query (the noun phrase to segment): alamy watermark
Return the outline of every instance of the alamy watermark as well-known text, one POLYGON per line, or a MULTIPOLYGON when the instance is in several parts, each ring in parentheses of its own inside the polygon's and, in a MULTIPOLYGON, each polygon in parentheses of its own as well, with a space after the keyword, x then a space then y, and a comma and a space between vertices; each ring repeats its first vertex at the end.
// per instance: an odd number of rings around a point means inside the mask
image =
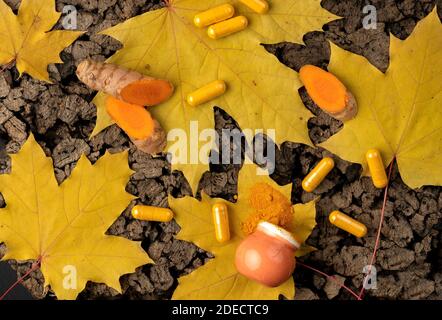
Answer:
POLYGON ((363 7, 363 14, 365 15, 362 22, 363 28, 367 30, 373 29, 377 29, 377 16, 378 18, 376 6, 372 5, 367 5, 363 7))
POLYGON ((76 7, 72 5, 65 5, 62 10, 62 12, 64 16, 62 19, 61 23, 64 29, 69 30, 77 30, 78 26, 78 13, 76 7))
POLYGON ((75 266, 71 265, 65 265, 62 271, 65 276, 63 278, 63 288, 66 290, 76 290, 77 288, 77 270, 75 266))
POLYGON ((377 288, 377 270, 375 266, 371 265, 367 265, 363 267, 363 272, 365 276, 364 278, 363 287, 366 290, 376 290, 377 288))
POLYGON ((249 129, 244 129, 241 131, 237 129, 222 129, 220 135, 215 129, 204 129, 200 131, 198 121, 190 121, 188 131, 180 128, 172 129, 168 132, 167 139, 169 143, 168 156, 169 162, 173 164, 237 164, 248 164, 255 163, 262 167, 257 169, 257 174, 261 175, 273 173, 275 168, 275 161, 276 147, 273 142, 276 138, 276 129, 259 129, 255 130, 249 129))

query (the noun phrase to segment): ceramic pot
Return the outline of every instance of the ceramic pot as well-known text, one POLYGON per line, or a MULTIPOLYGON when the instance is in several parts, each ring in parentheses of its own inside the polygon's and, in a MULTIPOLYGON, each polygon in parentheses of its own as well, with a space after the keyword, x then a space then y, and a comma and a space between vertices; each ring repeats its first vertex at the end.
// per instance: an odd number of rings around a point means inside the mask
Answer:
POLYGON ((288 231, 276 225, 266 222, 260 222, 255 231, 241 242, 236 251, 235 262, 236 267, 239 273, 268 287, 276 287, 282 284, 290 278, 295 268, 295 252, 299 249, 300 245, 299 241, 288 231))

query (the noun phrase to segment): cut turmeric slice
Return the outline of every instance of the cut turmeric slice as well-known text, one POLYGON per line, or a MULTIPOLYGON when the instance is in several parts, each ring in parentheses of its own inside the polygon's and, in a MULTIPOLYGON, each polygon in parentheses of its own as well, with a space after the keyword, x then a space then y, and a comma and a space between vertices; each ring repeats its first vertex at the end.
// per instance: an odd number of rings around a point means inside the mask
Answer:
POLYGON ((344 121, 349 120, 355 117, 357 113, 357 104, 355 99, 351 92, 347 90, 344 84, 334 75, 318 67, 311 65, 305 65, 300 70, 300 78, 312 100, 324 111, 336 119, 344 121))
POLYGON ((173 91, 173 89, 168 81, 153 79, 141 79, 133 82, 128 85, 121 90, 120 95, 123 100, 130 103, 135 104, 146 106, 151 106, 159 104, 164 101, 169 99, 173 91))
POLYGON ((160 125, 143 106, 127 103, 110 96, 106 99, 106 109, 108 113, 116 123, 131 139, 134 144, 142 151, 146 153, 153 154, 159 153, 164 150, 166 143, 166 134, 160 125))
POLYGON ((126 102, 143 106, 151 106, 159 104, 169 99, 173 93, 174 89, 172 84, 166 80, 152 78, 135 71, 124 68, 113 64, 109 64, 98 62, 89 59, 83 61, 78 65, 76 73, 78 78, 84 83, 91 88, 98 91, 102 91, 118 99, 126 102))

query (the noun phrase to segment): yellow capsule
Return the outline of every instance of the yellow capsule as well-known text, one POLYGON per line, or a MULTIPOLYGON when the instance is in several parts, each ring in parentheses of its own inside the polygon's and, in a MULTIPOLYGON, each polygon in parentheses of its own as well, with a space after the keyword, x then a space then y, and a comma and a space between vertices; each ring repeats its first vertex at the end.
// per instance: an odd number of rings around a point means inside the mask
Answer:
POLYGON ((131 211, 132 215, 135 219, 148 221, 167 222, 171 221, 173 219, 174 215, 171 209, 151 206, 135 205, 131 211))
POLYGON ((235 10, 233 6, 229 4, 224 4, 208 10, 197 14, 194 18, 194 22, 195 26, 202 28, 213 24, 233 17, 235 10))
POLYGON ((242 16, 238 16, 233 18, 220 22, 209 27, 207 31, 208 36, 213 39, 218 39, 232 34, 244 30, 248 25, 248 21, 246 17, 242 16))
POLYGON ((220 96, 225 93, 226 89, 226 83, 222 80, 216 80, 204 86, 189 94, 188 93, 187 100, 188 104, 194 107, 200 105, 216 98, 220 96))
POLYGON ((264 0, 240 0, 240 2, 241 2, 252 10, 256 12, 256 13, 263 14, 268 12, 269 8, 268 2, 264 0))
POLYGON ((341 229, 346 231, 355 236, 359 238, 364 237, 367 233, 367 229, 365 225, 358 221, 343 213, 339 211, 333 211, 329 216, 329 220, 332 224, 341 229))
POLYGON ((323 158, 310 172, 302 181, 302 188, 307 192, 313 192, 320 184, 334 167, 335 164, 332 158, 328 157, 323 158))
POLYGON ((373 183, 376 188, 383 188, 387 186, 388 182, 388 177, 387 177, 383 161, 381 155, 379 151, 375 149, 369 149, 366 154, 366 158, 373 183))
POLYGON ((213 218, 215 229, 215 235, 218 242, 222 243, 226 242, 230 240, 230 229, 229 224, 228 209, 225 203, 220 202, 213 205, 212 210, 213 218))

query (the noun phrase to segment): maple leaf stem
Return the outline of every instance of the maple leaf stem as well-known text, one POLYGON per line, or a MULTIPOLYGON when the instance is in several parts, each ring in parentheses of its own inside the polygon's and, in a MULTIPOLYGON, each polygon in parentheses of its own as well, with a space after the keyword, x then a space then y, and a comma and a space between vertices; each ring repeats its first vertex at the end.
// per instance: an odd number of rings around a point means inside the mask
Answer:
POLYGON ((326 274, 326 273, 315 268, 305 264, 298 261, 297 260, 297 265, 299 265, 303 267, 313 271, 327 278, 334 282, 342 288, 348 292, 358 300, 362 300, 359 295, 345 285, 341 283, 333 276, 326 274))
POLYGON ((371 274, 372 267, 376 259, 377 250, 378 250, 380 242, 381 231, 385 216, 385 212, 386 204, 388 197, 388 191, 392 173, 392 170, 394 166, 396 158, 393 158, 392 162, 390 164, 388 172, 388 183, 384 190, 384 195, 383 202, 379 224, 378 228, 374 247, 369 266, 368 267, 367 274, 364 278, 362 287, 358 296, 360 301, 365 291, 365 284, 371 274))
POLYGON ((0 296, 0 301, 1 301, 17 286, 23 282, 26 277, 27 277, 33 272, 39 268, 40 268, 41 258, 40 258, 35 262, 33 263, 30 269, 13 284, 0 296))

